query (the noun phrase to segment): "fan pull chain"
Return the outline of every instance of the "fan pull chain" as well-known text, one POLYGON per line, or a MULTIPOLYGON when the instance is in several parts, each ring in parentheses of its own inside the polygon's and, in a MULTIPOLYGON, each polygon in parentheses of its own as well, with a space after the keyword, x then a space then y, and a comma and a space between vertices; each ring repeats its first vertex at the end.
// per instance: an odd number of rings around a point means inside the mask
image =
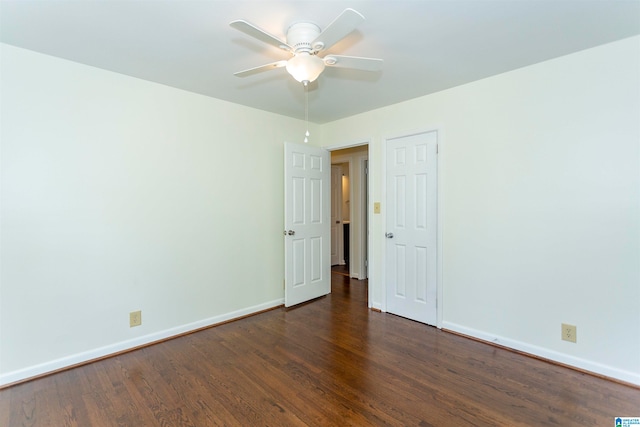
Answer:
POLYGON ((303 83, 305 92, 305 120, 306 132, 305 134, 304 143, 308 143, 308 138, 310 134, 308 128, 308 85, 309 83, 306 79, 303 83))

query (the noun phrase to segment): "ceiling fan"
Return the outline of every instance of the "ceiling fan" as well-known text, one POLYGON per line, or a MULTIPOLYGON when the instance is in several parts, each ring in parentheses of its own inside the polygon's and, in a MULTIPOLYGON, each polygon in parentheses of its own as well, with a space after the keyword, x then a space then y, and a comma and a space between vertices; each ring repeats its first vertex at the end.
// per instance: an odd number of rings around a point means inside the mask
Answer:
POLYGON ((298 81, 305 85, 316 80, 326 66, 347 68, 366 71, 380 71, 383 59, 367 58, 331 54, 323 57, 318 56, 321 52, 327 50, 350 33, 366 18, 354 9, 347 8, 332 22, 322 31, 316 24, 309 22, 300 22, 292 24, 288 29, 286 35, 286 42, 256 26, 244 20, 231 21, 230 26, 261 41, 286 51, 293 56, 289 59, 271 63, 234 73, 237 77, 245 77, 273 69, 285 67, 288 72, 298 81))

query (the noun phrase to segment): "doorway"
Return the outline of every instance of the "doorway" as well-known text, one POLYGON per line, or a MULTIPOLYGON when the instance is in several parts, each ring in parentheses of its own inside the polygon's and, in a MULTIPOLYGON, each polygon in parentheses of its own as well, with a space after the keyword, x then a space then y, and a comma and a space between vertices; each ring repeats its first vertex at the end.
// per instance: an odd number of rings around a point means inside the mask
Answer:
POLYGON ((331 151, 332 177, 331 181, 332 221, 331 227, 332 271, 360 280, 368 279, 368 148, 368 143, 358 146, 335 150, 331 151))

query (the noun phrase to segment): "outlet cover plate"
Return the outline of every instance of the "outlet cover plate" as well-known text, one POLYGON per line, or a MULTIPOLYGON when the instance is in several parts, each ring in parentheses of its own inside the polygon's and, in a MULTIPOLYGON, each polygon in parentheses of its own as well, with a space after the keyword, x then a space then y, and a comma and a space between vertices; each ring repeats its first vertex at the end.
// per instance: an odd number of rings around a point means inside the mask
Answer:
POLYGON ((561 336, 562 340, 574 343, 578 342, 577 341, 577 328, 575 325, 565 324, 564 323, 561 325, 562 329, 562 334, 561 336))
POLYGON ((140 326, 141 324, 141 312, 140 310, 138 311, 130 312, 130 327, 140 326))

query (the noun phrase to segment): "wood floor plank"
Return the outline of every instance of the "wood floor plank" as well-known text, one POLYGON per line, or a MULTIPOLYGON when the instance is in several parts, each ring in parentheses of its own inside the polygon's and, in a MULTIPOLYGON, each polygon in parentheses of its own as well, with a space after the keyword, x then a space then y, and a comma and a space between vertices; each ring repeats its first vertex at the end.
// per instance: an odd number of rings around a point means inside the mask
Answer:
POLYGON ((331 295, 291 309, 277 309, 33 381, 0 390, 0 426, 28 426, 300 426, 381 426, 440 426, 447 425, 492 426, 610 426, 615 416, 640 416, 640 390, 446 332, 393 315, 367 310, 367 283, 333 273, 331 295))

